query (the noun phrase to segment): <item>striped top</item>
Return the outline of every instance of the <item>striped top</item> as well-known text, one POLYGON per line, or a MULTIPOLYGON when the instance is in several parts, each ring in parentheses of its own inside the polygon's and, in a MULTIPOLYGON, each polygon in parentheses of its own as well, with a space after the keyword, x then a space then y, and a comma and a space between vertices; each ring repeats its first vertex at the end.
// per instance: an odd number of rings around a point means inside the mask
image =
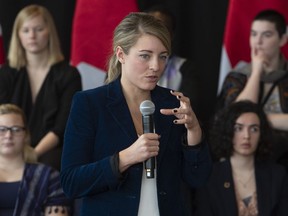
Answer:
MULTIPOLYGON (((71 209, 72 200, 67 199, 63 192, 62 188, 60 184, 59 172, 48 166, 43 164, 26 164, 23 176, 19 189, 13 216, 40 216, 44 215, 44 211, 46 207, 53 206, 57 206, 66 207, 66 209, 71 209)), ((62 210, 63 208, 59 209, 62 210)))

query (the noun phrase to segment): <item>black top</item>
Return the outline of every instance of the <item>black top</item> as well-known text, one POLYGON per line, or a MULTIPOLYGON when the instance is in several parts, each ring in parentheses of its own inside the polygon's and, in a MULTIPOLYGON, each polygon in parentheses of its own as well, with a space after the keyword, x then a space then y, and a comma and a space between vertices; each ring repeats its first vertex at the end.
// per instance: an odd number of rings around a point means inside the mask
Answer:
POLYGON ((1 190, 0 197, 0 216, 12 216, 13 214, 14 209, 16 201, 18 190, 20 185, 20 181, 16 182, 0 182, 0 192, 1 190))
POLYGON ((58 135, 60 139, 60 146, 62 146, 65 127, 70 108, 72 98, 75 92, 82 90, 81 78, 80 74, 76 68, 69 65, 63 61, 52 66, 45 79, 39 91, 34 104, 33 105, 29 77, 26 68, 21 68, 19 71, 8 66, 9 65, 4 65, 0 70, 0 104, 5 103, 12 103, 17 105, 23 109, 27 118, 30 132, 31 134, 31 144, 34 148, 38 143, 47 133, 51 131, 58 135))

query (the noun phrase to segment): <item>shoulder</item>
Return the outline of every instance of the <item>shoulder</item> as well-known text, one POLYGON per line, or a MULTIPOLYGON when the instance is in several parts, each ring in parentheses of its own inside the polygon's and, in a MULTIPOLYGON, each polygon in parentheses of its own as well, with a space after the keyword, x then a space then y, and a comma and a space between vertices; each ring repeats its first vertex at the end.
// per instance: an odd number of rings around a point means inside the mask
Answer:
POLYGON ((40 163, 27 163, 25 167, 25 170, 29 172, 30 173, 34 173, 38 174, 43 175, 43 173, 49 174, 49 173, 54 175, 55 176, 59 176, 59 171, 58 171, 55 169, 47 165, 40 163))
POLYGON ((1 75, 5 74, 9 75, 7 74, 12 74, 17 72, 18 71, 14 68, 12 68, 7 64, 5 64, 1 66, 0 69, 0 73, 1 75))
POLYGON ((229 88, 233 87, 240 85, 245 85, 248 79, 248 77, 247 75, 242 73, 238 71, 232 71, 227 74, 224 82, 222 88, 224 88, 224 89, 228 87, 229 88))
POLYGON ((231 164, 230 164, 229 160, 225 159, 224 160, 218 161, 213 163, 213 172, 218 173, 219 173, 219 172, 224 170, 225 171, 229 170, 231 168, 231 164))
POLYGON ((91 89, 81 91, 76 93, 75 96, 78 97, 90 97, 88 98, 93 97, 91 98, 99 97, 107 95, 108 89, 108 85, 104 85, 102 86, 101 86, 91 89))
POLYGON ((64 61, 60 61, 62 62, 59 62, 51 66, 51 71, 54 71, 55 73, 62 74, 66 76, 75 76, 80 77, 80 74, 77 68, 64 61))
POLYGON ((288 184, 287 172, 284 166, 277 164, 273 162, 262 162, 262 161, 256 163, 256 175, 258 179, 264 179, 271 182, 271 184, 276 185, 288 184))
POLYGON ((247 77, 247 75, 239 71, 234 71, 234 70, 230 72, 229 72, 226 77, 229 78, 244 79, 248 78, 247 77))
POLYGON ((171 104, 175 106, 176 104, 177 106, 179 105, 179 101, 176 97, 171 94, 171 89, 165 87, 159 86, 157 85, 151 92, 151 96, 153 101, 161 103, 171 104))
MULTIPOLYGON (((109 92, 110 84, 106 85, 105 85, 91 89, 80 91, 79 91, 74 94, 73 101, 74 106, 78 104, 78 106, 80 106, 84 108, 83 106, 86 106, 86 108, 91 107, 94 109, 97 107, 100 107, 107 103, 107 100, 110 100, 117 97, 109 97, 109 92)), ((120 98, 122 98, 123 97, 118 97, 120 98)))
POLYGON ((231 176, 232 170, 231 172, 230 166, 228 161, 216 161, 218 162, 213 162, 213 167, 210 174, 206 184, 205 188, 209 189, 210 192, 214 192, 219 189, 219 186, 223 186, 224 183, 229 182, 231 183, 232 181, 231 176))
POLYGON ((265 170, 265 172, 273 173, 271 174, 273 175, 277 173, 284 175, 286 175, 286 170, 284 166, 273 162, 268 161, 264 161, 262 162, 257 162, 256 164, 256 168, 260 170, 260 169, 265 170))

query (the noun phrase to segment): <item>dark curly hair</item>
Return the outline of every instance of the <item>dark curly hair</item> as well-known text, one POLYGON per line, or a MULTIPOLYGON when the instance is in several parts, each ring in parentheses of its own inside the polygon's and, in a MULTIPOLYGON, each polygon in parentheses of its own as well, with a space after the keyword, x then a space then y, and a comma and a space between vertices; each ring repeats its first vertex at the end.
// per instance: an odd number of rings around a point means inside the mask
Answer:
POLYGON ((258 146, 255 154, 255 158, 261 160, 266 159, 269 155, 271 149, 271 145, 273 138, 273 131, 271 126, 262 108, 258 105, 250 101, 245 100, 233 103, 229 106, 221 110, 216 113, 215 117, 210 127, 208 139, 211 146, 212 155, 214 160, 218 160, 222 158, 229 158, 233 153, 233 148, 234 126, 236 121, 242 114, 250 112, 255 113, 259 117, 260 121, 260 137, 258 146))

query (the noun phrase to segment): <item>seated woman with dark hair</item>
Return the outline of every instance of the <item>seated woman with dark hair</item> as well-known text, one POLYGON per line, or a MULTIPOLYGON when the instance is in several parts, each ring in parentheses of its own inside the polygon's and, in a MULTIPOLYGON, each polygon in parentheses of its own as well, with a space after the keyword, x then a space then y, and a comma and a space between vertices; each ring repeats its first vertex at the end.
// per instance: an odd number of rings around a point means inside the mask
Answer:
POLYGON ((288 200, 288 186, 287 173, 284 167, 269 161, 269 156, 271 140, 272 130, 264 112, 258 105, 249 101, 241 101, 233 103, 224 110, 220 111, 214 121, 209 136, 213 157, 218 161, 214 163, 212 174, 206 186, 198 190, 196 196, 196 215, 211 216, 230 216, 234 215, 245 216, 254 216, 258 215, 265 216, 272 216, 288 215, 288 210, 287 206, 288 200))

